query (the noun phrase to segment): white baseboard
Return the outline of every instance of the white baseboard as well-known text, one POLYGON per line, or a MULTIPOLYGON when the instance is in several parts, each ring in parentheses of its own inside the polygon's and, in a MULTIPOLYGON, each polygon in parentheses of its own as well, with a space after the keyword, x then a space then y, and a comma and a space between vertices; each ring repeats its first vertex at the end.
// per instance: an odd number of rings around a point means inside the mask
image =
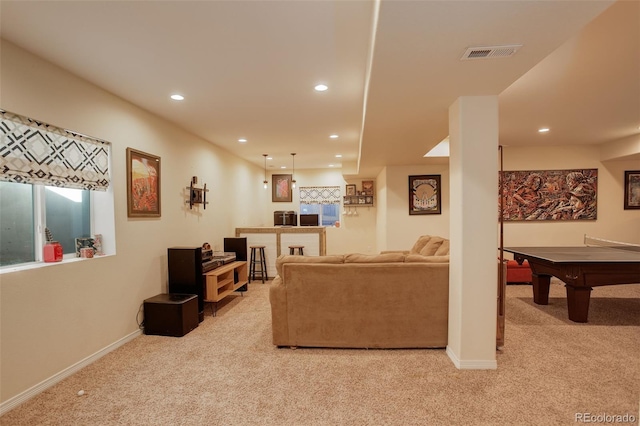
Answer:
POLYGON ((141 334, 143 330, 137 330, 122 338, 97 352, 65 369, 23 392, 0 404, 0 417, 14 408, 32 398, 66 378, 70 376, 104 356, 110 352, 130 341, 141 334))
POLYGON ((447 354, 454 364, 458 369, 465 369, 488 370, 493 370, 497 369, 497 360, 460 360, 454 352, 447 345, 446 352, 447 354))

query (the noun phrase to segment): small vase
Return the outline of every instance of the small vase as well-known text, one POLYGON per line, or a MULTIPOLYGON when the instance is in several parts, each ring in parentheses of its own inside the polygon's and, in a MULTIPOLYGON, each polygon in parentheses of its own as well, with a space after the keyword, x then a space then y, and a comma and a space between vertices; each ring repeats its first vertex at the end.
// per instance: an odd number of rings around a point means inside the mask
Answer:
POLYGON ((62 261, 63 255, 63 250, 62 246, 59 242, 55 241, 48 241, 43 248, 43 258, 45 262, 57 262, 62 261))

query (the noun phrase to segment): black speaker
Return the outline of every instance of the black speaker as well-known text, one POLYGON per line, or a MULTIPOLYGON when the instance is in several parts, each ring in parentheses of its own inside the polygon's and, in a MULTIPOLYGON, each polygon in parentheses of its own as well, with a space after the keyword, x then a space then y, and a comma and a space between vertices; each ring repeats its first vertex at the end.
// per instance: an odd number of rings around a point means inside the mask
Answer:
MULTIPOLYGON (((237 238, 224 238, 224 252, 235 252, 237 261, 248 261, 247 252, 247 237, 239 237, 237 238)), ((241 287, 236 291, 247 291, 247 286, 245 285, 241 287)), ((234 271, 234 280, 237 284, 238 280, 237 271, 234 271)))
POLYGON ((243 261, 247 261, 247 237, 242 237, 240 238, 224 238, 224 252, 236 252, 236 260, 243 261))
POLYGON ((148 335, 158 335, 180 337, 188 333, 199 325, 197 296, 190 294, 185 295, 181 294, 160 294, 144 301, 144 332, 148 335))
POLYGON ((199 321, 204 321, 204 297, 205 285, 202 267, 202 247, 175 247, 168 249, 168 285, 169 293, 174 294, 192 294, 198 296, 198 307, 199 321))

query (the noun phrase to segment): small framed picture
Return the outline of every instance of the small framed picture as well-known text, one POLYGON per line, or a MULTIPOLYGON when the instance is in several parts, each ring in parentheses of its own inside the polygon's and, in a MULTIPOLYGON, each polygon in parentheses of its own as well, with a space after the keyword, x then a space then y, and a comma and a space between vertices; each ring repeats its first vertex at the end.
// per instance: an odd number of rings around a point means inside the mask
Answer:
POLYGON ((347 184, 346 187, 346 195, 349 196, 353 196, 357 195, 356 190, 356 185, 354 184, 347 184))
POLYGON ((292 202, 292 174, 273 174, 272 177, 272 202, 292 202))
POLYGON ((640 209, 640 170, 636 170, 634 171, 625 171, 625 175, 624 177, 625 181, 624 188, 624 210, 633 209, 640 209))
POLYGON ((374 181, 372 180, 368 180, 366 181, 362 181, 363 194, 366 195, 373 195, 374 193, 374 181))
MULTIPOLYGON (((92 250, 92 254, 96 252, 95 242, 94 238, 77 238, 75 239, 76 247, 76 257, 83 257, 81 254, 82 249, 88 248, 92 250)), ((83 256, 86 257, 88 256, 83 256)))

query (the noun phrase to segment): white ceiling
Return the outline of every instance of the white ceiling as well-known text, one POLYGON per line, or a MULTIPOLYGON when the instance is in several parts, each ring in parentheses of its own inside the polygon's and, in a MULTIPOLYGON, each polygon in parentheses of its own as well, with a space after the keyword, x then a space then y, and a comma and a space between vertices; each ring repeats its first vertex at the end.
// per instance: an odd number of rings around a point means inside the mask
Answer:
POLYGON ((358 163, 360 176, 372 177, 385 165, 417 165, 437 161, 421 157, 448 134, 448 108, 458 96, 499 95, 501 145, 535 145, 600 144, 640 134, 640 3, 636 1, 355 1, 0 1, 1 37, 262 167, 264 154, 272 155, 271 167, 291 166, 291 153, 296 152, 295 168, 343 167, 344 174, 354 174, 358 163), (461 62, 460 57, 469 46, 523 44, 514 57, 461 62), (168 96, 178 91, 187 98, 181 102, 171 101, 168 96), (312 87, 322 81, 330 89, 317 94, 312 87), (536 133, 543 125, 552 128, 546 135, 536 133), (241 136, 249 139, 245 145, 237 142, 241 136), (331 133, 339 134, 339 139, 328 139, 331 133))

